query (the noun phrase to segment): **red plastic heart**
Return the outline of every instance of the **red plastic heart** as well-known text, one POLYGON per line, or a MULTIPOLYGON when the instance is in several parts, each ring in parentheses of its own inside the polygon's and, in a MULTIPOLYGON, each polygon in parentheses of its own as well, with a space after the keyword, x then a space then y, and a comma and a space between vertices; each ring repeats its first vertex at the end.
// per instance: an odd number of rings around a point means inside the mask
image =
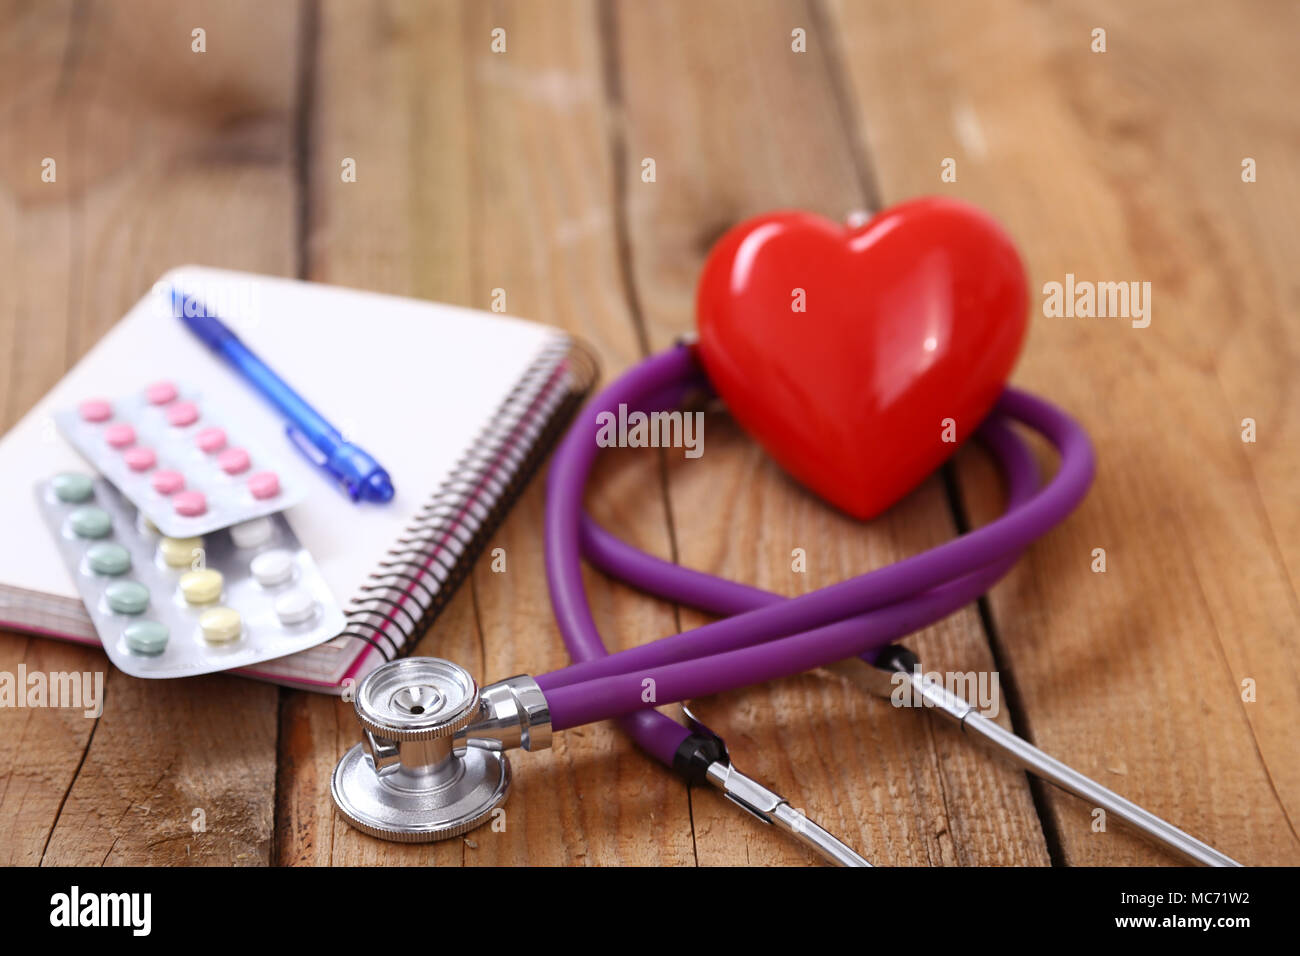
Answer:
POLYGON ((699 353, 711 381, 735 417, 790 474, 826 500, 857 518, 870 518, 892 505, 947 459, 991 409, 1015 363, 1026 330, 1028 297, 1024 267, 1010 238, 990 216, 971 205, 945 198, 923 198, 888 208, 858 228, 847 228, 804 212, 779 212, 752 219, 729 230, 710 252, 698 288, 699 353))

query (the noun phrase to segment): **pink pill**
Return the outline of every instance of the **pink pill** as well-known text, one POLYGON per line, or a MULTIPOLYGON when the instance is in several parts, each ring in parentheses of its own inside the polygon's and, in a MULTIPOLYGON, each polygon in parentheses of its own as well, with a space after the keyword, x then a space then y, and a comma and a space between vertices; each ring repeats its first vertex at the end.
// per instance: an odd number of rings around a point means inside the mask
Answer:
POLYGON ((133 471, 141 472, 146 471, 154 467, 157 461, 155 452, 150 448, 138 446, 125 451, 123 456, 126 463, 133 471))
POLYGON ((216 427, 208 427, 199 431, 196 436, 196 443, 201 450, 207 453, 215 453, 226 447, 227 437, 223 429, 216 427))
POLYGON ((277 473, 270 471, 263 471, 251 475, 248 480, 248 487, 254 498, 261 500, 272 498, 280 493, 280 484, 277 473))
POLYGON ((112 416, 112 407, 110 403, 101 399, 91 399, 81 403, 79 407, 80 414, 83 419, 90 422, 103 422, 112 416))
POLYGON ((148 386, 145 393, 148 401, 154 405, 165 405, 173 401, 177 396, 178 392, 176 387, 171 381, 159 381, 148 386))
POLYGON ((179 515, 191 517, 201 515, 206 512, 206 498, 200 491, 184 491, 179 493, 172 499, 174 508, 179 515))
POLYGON ((167 408, 167 418, 171 425, 178 427, 188 426, 198 420, 199 414, 197 407, 191 402, 178 402, 167 408))
POLYGON ((182 490, 185 486, 184 476, 180 472, 165 469, 154 473, 151 478, 151 483, 154 490, 163 495, 169 495, 182 490))
POLYGON ((218 457, 218 465, 225 472, 232 475, 242 473, 250 467, 250 457, 248 452, 240 446, 223 451, 218 457))
POLYGON ((117 423, 107 427, 104 433, 106 442, 112 447, 120 449, 129 447, 136 442, 136 434, 134 429, 131 425, 123 423, 117 423))

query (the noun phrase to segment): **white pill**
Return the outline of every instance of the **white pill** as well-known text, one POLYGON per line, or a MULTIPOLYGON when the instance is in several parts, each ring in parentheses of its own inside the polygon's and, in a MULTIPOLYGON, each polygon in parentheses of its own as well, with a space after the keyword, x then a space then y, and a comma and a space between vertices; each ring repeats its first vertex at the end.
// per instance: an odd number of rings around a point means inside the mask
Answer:
POLYGON ((292 556, 286 551, 277 549, 260 554, 251 561, 250 568, 257 582, 265 587, 274 587, 287 581, 293 576, 294 564, 292 556))
POLYGON ((230 531, 231 537, 236 546, 240 548, 255 548, 267 542, 271 538, 273 529, 271 518, 263 516, 231 526, 230 531))
POLYGON ((302 588, 295 588, 277 597, 274 605, 276 613, 282 624, 288 625, 299 624, 311 619, 316 613, 317 603, 310 593, 302 588))

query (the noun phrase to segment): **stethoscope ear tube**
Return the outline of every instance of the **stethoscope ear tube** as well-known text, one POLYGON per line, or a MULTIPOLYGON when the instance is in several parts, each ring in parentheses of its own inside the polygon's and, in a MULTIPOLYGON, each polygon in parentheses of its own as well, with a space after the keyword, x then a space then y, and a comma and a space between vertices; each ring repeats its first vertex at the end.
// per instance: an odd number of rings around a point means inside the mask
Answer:
POLYGON ((907 683, 924 699, 927 709, 940 714, 955 722, 966 735, 1039 777, 1123 822, 1143 836, 1169 849, 1186 861, 1212 867, 1240 866, 1236 861, 1065 764, 975 710, 972 705, 940 684, 924 678, 917 656, 905 648, 893 646, 883 650, 876 662, 881 671, 907 683))
POLYGON ((834 865, 850 867, 871 867, 870 863, 845 843, 806 816, 801 810, 793 808, 787 800, 735 768, 722 738, 700 722, 684 702, 680 708, 693 732, 679 748, 672 767, 690 783, 711 786, 720 791, 724 797, 762 823, 778 827, 834 865))

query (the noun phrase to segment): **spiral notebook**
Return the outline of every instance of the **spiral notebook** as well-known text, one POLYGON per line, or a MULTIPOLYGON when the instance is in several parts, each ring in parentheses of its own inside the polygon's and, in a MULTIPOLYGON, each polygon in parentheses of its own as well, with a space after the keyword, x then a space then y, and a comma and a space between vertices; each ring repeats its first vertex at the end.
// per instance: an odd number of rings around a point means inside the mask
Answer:
POLYGON ((405 653, 450 597, 597 377, 590 353, 566 335, 539 324, 497 314, 316 284, 192 266, 172 270, 3 438, 0 450, 0 627, 94 645, 99 642, 66 570, 31 501, 35 482, 61 470, 88 468, 52 426, 52 414, 89 396, 126 394, 146 381, 167 378, 193 386, 263 447, 283 447, 282 465, 309 486, 307 499, 284 513, 346 610, 347 626, 339 637, 306 651, 235 672, 254 678, 335 693, 382 662, 405 653), (356 505, 289 447, 279 415, 191 336, 170 312, 167 286, 182 288, 219 312, 245 342, 390 471, 398 494, 387 506, 356 505))

